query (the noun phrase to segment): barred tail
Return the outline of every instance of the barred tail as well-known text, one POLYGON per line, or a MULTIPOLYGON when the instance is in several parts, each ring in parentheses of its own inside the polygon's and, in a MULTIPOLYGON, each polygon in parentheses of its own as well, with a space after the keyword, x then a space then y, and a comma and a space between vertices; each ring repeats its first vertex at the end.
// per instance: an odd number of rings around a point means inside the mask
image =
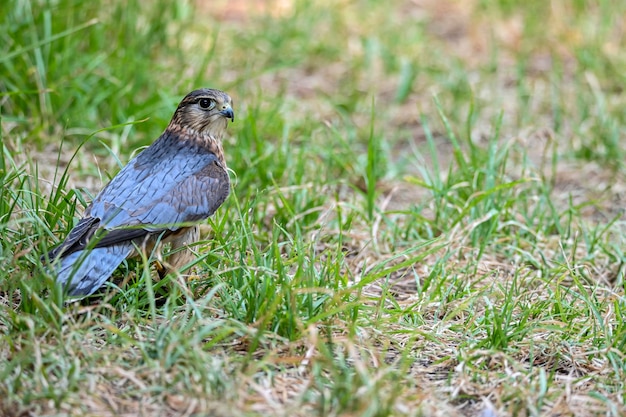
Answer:
POLYGON ((133 252, 134 248, 133 243, 122 243, 110 246, 95 248, 88 251, 78 251, 60 259, 56 269, 57 275, 57 284, 67 288, 68 295, 73 296, 79 296, 83 297, 91 294, 101 287, 119 265, 133 252))

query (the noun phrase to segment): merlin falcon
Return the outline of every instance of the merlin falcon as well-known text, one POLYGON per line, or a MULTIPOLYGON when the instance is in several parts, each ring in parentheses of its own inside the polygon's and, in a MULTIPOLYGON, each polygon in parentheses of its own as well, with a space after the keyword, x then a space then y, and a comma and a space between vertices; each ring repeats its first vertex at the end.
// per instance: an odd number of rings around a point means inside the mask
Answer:
POLYGON ((43 257, 50 263, 57 282, 71 297, 83 297, 93 293, 104 284, 114 271, 126 258, 137 256, 140 251, 149 254, 161 244, 171 243, 171 252, 166 264, 168 269, 176 269, 188 263, 193 256, 188 246, 199 240, 199 228, 197 223, 210 217, 228 197, 230 185, 222 143, 228 120, 235 121, 231 97, 222 91, 211 89, 199 89, 190 93, 181 101, 165 131, 154 143, 136 156, 107 184, 86 209, 83 216, 61 244, 43 257))

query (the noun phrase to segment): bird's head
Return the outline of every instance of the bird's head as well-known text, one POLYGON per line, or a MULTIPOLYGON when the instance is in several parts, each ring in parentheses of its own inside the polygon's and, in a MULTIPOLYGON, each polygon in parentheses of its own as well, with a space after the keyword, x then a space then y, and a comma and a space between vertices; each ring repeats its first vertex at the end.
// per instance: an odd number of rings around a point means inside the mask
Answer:
POLYGON ((222 91, 213 89, 200 89, 191 92, 181 101, 172 119, 170 125, 178 125, 177 127, 191 129, 197 132, 207 134, 215 138, 220 139, 226 128, 229 119, 234 122, 234 112, 232 106, 232 100, 229 95, 222 91))

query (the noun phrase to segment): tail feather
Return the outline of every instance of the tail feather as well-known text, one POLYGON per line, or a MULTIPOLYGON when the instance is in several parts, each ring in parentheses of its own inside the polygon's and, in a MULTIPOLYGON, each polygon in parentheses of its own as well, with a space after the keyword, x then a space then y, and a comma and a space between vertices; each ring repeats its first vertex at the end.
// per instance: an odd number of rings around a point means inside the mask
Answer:
POLYGON ((126 243, 105 247, 94 248, 89 251, 80 251, 74 252, 60 259, 56 269, 57 277, 57 284, 67 288, 68 295, 84 297, 91 294, 101 287, 114 271, 134 250, 132 243, 126 243))

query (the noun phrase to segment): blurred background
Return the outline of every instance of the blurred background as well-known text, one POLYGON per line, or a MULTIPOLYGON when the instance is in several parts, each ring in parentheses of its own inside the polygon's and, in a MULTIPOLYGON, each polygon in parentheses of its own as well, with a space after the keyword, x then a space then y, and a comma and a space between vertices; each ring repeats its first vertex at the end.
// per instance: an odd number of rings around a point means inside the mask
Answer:
MULTIPOLYGON (((1 9, 3 55, 0 62, 3 142, 18 150, 23 145, 38 158, 53 155, 64 140, 70 149, 95 130, 106 128, 87 144, 89 151, 107 157, 99 138, 117 155, 150 143, 165 126, 177 101, 189 91, 200 86, 222 88, 234 95, 241 121, 233 127, 232 134, 245 140, 231 150, 233 164, 249 159, 239 153, 261 144, 264 148, 255 151, 255 159, 274 155, 282 139, 317 147, 315 154, 328 157, 330 147, 338 157, 358 149, 373 119, 377 133, 383 136, 384 176, 393 176, 407 164, 404 151, 423 142, 422 115, 432 124, 435 136, 443 131, 433 97, 437 98, 445 116, 455 124, 471 123, 473 142, 492 132, 499 116, 500 136, 532 138, 532 148, 538 150, 547 136, 561 145, 569 158, 619 166, 623 155, 618 126, 623 122, 624 57, 622 53, 624 4, 605 1, 532 0, 521 4, 505 0, 411 0, 382 3, 375 1, 162 1, 56 1, 6 0, 1 9), (357 131, 341 133, 349 144, 332 144, 333 129, 357 131), (262 136, 257 143, 249 143, 250 129, 262 136), (131 122, 137 124, 110 128, 131 122)), ((336 178, 337 171, 331 168, 329 179, 336 178)), ((281 172, 273 173, 280 185, 281 172)), ((249 160, 240 166, 251 169, 249 160)))

